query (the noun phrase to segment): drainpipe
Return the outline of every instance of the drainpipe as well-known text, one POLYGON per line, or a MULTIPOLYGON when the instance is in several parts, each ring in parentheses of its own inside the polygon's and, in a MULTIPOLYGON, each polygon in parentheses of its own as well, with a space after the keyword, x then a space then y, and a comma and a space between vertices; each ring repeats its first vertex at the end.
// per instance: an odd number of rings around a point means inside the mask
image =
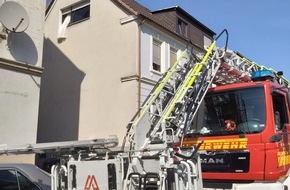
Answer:
POLYGON ((145 19, 144 19, 139 23, 138 24, 138 109, 137 109, 140 115, 141 103, 141 28, 144 23, 145 23, 145 19))

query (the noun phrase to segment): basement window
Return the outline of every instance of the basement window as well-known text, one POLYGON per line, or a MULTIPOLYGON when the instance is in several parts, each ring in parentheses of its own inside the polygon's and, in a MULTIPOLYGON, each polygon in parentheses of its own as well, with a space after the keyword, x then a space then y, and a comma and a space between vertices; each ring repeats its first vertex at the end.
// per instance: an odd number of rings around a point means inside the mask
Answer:
POLYGON ((68 25, 70 25, 78 23, 89 19, 90 15, 90 0, 87 0, 78 2, 77 3, 63 9, 62 12, 62 23, 64 23, 65 22, 67 18, 69 18, 69 22, 68 25))

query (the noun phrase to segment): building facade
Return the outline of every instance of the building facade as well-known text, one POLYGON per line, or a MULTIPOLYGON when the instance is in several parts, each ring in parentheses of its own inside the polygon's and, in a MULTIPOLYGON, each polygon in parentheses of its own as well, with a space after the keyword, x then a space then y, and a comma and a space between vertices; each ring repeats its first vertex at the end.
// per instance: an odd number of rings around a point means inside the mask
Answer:
MULTIPOLYGON (((43 70, 42 66, 43 48, 44 21, 45 11, 45 0, 40 0, 22 1, 18 0, 12 1, 17 3, 16 5, 8 1, 0 0, 0 7, 10 5, 14 11, 10 12, 6 12, 7 8, 3 9, 0 8, 5 14, 2 12, 0 17, 1 25, 0 54, 0 125, 1 129, 0 138, 0 147, 4 144, 19 144, 36 143, 39 106, 40 87, 41 77, 43 70), (12 20, 12 18, 17 19, 21 12, 27 13, 27 17, 25 17, 24 21, 26 25, 22 31, 15 31, 11 30, 5 21, 8 18, 12 20)), ((19 156, 15 157, 11 156, 0 156, 1 162, 34 162, 34 156, 29 156, 19 156)))
POLYGON ((214 32, 209 29, 179 7, 174 7, 153 12, 132 0, 109 0, 103 1, 81 0, 52 0, 47 9, 45 24, 44 53, 43 61, 44 71, 42 78, 39 120, 37 142, 44 142, 91 139, 109 137, 109 135, 117 135, 121 141, 126 131, 126 126, 138 109, 156 82, 169 67, 175 62, 177 57, 186 47, 189 40, 194 43, 194 52, 204 52, 204 47, 210 44, 213 38, 214 32))

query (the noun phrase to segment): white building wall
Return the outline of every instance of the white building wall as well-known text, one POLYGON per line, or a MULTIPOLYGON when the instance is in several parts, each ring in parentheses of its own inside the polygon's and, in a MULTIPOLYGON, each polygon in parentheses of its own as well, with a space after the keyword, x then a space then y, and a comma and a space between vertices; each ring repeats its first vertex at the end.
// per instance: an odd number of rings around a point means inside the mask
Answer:
POLYGON ((57 0, 46 20, 45 38, 44 73, 42 82, 43 88, 41 98, 40 117, 38 137, 38 142, 45 142, 71 140, 78 140, 98 138, 104 138, 110 135, 118 135, 121 142, 126 131, 126 126, 136 111, 137 107, 137 80, 131 80, 122 82, 121 77, 137 76, 138 58, 138 26, 135 20, 121 25, 120 20, 130 15, 123 11, 115 4, 111 0, 101 1, 90 0, 90 19, 67 27, 66 33, 67 38, 61 42, 57 38, 57 34, 61 16, 61 10, 66 7, 78 1, 64 0, 57 0))
MULTIPOLYGON (((40 79, 42 71, 42 60, 43 42, 44 24, 45 0, 37 0, 23 1, 19 0, 17 1, 25 9, 28 14, 30 21, 28 29, 21 33, 10 33, 5 40, 0 41, 0 126, 1 130, 0 135, 0 144, 9 144, 7 145, 17 144, 36 143, 39 101, 40 85, 40 79)), ((0 162, 34 162, 34 155, 29 156, 8 156, 0 156, 0 162)), ((0 3, 2 4, 3 0, 0 3)))
POLYGON ((159 79, 170 67, 170 58, 169 60, 170 52, 170 47, 173 47, 178 50, 177 56, 185 49, 186 45, 182 41, 167 34, 161 31, 156 28, 154 28, 150 25, 146 24, 142 25, 141 46, 141 70, 143 82, 141 86, 141 103, 145 100, 147 96, 152 89, 154 85, 159 79), (161 64, 161 72, 157 72, 152 69, 152 61, 153 57, 152 53, 153 43, 153 39, 156 39, 162 42, 161 49, 161 57, 162 61, 161 64))

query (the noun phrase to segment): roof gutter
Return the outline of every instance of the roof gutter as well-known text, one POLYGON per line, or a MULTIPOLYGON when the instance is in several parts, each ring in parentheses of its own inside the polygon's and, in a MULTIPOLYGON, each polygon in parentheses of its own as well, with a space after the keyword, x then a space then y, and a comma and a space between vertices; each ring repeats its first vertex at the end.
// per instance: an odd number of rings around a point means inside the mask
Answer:
POLYGON ((136 20, 138 19, 138 16, 134 15, 130 15, 124 18, 122 18, 121 17, 120 22, 122 25, 136 20))
POLYGON ((51 0, 49 4, 46 9, 45 14, 45 21, 51 12, 56 3, 57 0, 51 0))

